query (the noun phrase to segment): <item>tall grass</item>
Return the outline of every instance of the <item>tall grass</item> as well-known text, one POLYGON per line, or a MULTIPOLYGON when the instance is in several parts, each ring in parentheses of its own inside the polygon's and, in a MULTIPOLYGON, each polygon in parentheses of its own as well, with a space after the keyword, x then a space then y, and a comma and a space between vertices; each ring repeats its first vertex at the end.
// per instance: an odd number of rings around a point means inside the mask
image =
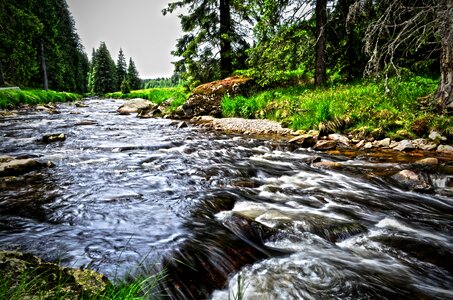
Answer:
POLYGON ((80 286, 71 279, 64 270, 55 271, 55 269, 46 270, 45 268, 35 267, 37 268, 30 268, 18 274, 15 272, 0 272, 0 299, 18 300, 27 299, 104 299, 132 300, 156 298, 160 298, 162 295, 158 293, 158 285, 166 276, 165 270, 150 276, 144 276, 128 281, 124 280, 111 284, 107 284, 106 288, 102 291, 95 292, 88 290, 80 286))
POLYGON ((43 103, 56 102, 64 102, 73 101, 81 98, 81 96, 74 93, 62 92, 39 90, 0 90, 0 108, 3 109, 17 106, 21 104, 27 104, 34 105, 43 103))
POLYGON ((347 117, 352 120, 351 128, 366 126, 371 129, 378 128, 388 131, 396 132, 400 130, 412 131, 414 122, 423 118, 429 118, 428 126, 435 127, 452 121, 451 117, 439 116, 433 111, 420 109, 419 98, 435 93, 439 80, 418 76, 402 80, 392 79, 389 83, 391 93, 387 93, 383 82, 371 82, 363 81, 350 84, 340 85, 319 89, 309 85, 267 90, 247 98, 241 96, 232 98, 225 96, 222 102, 223 117, 264 118, 283 122, 293 129, 298 130, 304 130, 317 129, 320 122, 324 122, 336 119, 343 119, 347 117))

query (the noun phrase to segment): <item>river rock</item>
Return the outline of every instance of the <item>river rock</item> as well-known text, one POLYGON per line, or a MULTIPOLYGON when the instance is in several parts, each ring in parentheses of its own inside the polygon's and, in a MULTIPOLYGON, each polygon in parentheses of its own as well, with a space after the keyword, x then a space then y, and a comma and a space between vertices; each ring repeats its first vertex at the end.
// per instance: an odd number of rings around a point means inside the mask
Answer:
POLYGON ((373 143, 371 142, 366 142, 364 146, 363 147, 363 148, 368 150, 373 148, 373 143))
POLYGON ((412 141, 414 145, 415 146, 420 149, 422 150, 429 151, 437 149, 438 143, 434 142, 430 142, 425 139, 421 138, 420 138, 412 141))
POLYGON ((0 163, 5 163, 10 161, 13 160, 13 157, 6 155, 0 155, 0 163))
POLYGON ((337 141, 327 140, 319 140, 313 148, 315 150, 330 150, 335 149, 337 145, 337 141))
POLYGON ((453 147, 449 145, 439 145, 437 149, 437 152, 441 152, 446 153, 453 154, 453 147))
POLYGON ((392 180, 393 179, 398 182, 398 184, 411 190, 420 191, 431 191, 432 187, 424 177, 411 170, 403 170, 399 172, 392 176, 392 180))
POLYGON ((177 129, 185 128, 188 127, 187 123, 183 121, 181 122, 179 122, 176 127, 177 127, 177 129))
POLYGON ((447 138, 443 136, 439 133, 437 131, 433 131, 429 134, 428 138, 434 141, 438 141, 436 142, 442 141, 446 141, 447 139, 447 138))
POLYGON ((44 262, 39 258, 33 255, 12 251, 0 251, 0 278, 10 278, 10 282, 2 288, 10 289, 14 293, 13 289, 20 285, 24 285, 19 298, 24 299, 90 299, 94 298, 106 290, 111 284, 105 276, 94 271, 77 269, 62 267, 53 263, 44 262))
POLYGON ((385 138, 377 142, 377 146, 379 147, 388 148, 390 146, 391 140, 390 138, 385 138))
POLYGON ((190 119, 195 116, 208 115, 218 117, 222 116, 221 102, 224 96, 234 97, 240 95, 249 95, 253 89, 257 89, 256 85, 250 78, 239 76, 235 76, 201 85, 195 88, 187 101, 176 109, 172 116, 176 118, 190 119))
POLYGON ((127 115, 133 113, 138 113, 142 110, 144 110, 150 107, 151 105, 151 101, 140 98, 135 98, 130 100, 129 100, 118 108, 117 112, 122 115, 127 115))
POLYGON ((426 158, 419 160, 415 162, 416 165, 429 166, 437 166, 439 164, 439 160, 437 158, 429 157, 431 158, 426 158))
POLYGON ((289 143, 292 143, 300 145, 300 146, 305 148, 314 146, 317 142, 317 136, 309 134, 303 134, 305 135, 300 135, 295 137, 290 140, 289 139, 289 143))
POLYGON ((397 146, 392 149, 394 149, 400 151, 410 151, 415 150, 415 146, 413 144, 410 140, 403 140, 399 142, 397 146))
POLYGON ((63 133, 53 133, 51 134, 47 134, 42 137, 42 142, 47 143, 49 143, 59 141, 63 141, 66 139, 66 135, 63 133))
POLYGON ((82 102, 77 102, 76 101, 75 106, 79 108, 84 108, 89 107, 89 106, 82 102))
POLYGON ((151 118, 158 117, 162 116, 162 112, 157 104, 150 102, 148 106, 147 107, 142 109, 138 109, 137 117, 142 118, 151 118))
POLYGON ((21 175, 26 173, 44 168, 50 166, 46 163, 43 163, 33 159, 11 159, 0 163, 0 177, 11 176, 16 176, 21 175))
POLYGON ((349 146, 350 142, 350 139, 347 137, 343 135, 335 133, 336 134, 330 134, 328 135, 328 139, 336 141, 345 145, 345 146, 349 146))
POLYGON ((314 167, 328 169, 337 169, 342 167, 342 164, 338 162, 328 161, 323 161, 319 162, 316 162, 312 164, 314 167))

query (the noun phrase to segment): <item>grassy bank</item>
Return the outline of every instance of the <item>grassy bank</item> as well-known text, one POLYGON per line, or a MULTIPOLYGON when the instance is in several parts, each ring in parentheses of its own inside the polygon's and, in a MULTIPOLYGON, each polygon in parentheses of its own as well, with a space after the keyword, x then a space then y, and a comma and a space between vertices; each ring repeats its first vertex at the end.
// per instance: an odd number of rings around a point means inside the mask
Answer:
POLYGON ((415 77, 404 80, 398 80, 394 79, 389 82, 390 92, 386 93, 384 84, 377 82, 361 82, 317 89, 312 86, 302 86, 274 89, 261 92, 249 98, 239 97, 232 98, 224 97, 222 104, 223 113, 225 117, 264 118, 279 121, 291 128, 297 130, 303 130, 318 129, 319 122, 337 122, 344 132, 351 132, 355 130, 360 130, 369 132, 394 138, 413 138, 417 136, 426 136, 430 130, 437 130, 451 137, 453 133, 453 121, 451 117, 439 115, 434 107, 422 107, 420 99, 435 92, 439 80, 425 77, 415 77))
POLYGON ((81 98, 81 96, 77 94, 64 92, 47 91, 41 90, 16 90, 8 89, 6 90, 0 90, 0 109, 10 108, 15 107, 22 104, 27 104, 34 105, 43 103, 56 102, 64 102, 73 101, 81 98))
POLYGON ((105 97, 112 98, 118 98, 126 99, 141 98, 149 100, 157 104, 160 104, 164 101, 171 98, 174 99, 169 109, 171 111, 175 110, 178 106, 182 105, 188 98, 188 94, 185 92, 183 87, 178 87, 174 88, 155 88, 131 91, 131 93, 123 94, 120 92, 110 93, 105 95, 105 97))

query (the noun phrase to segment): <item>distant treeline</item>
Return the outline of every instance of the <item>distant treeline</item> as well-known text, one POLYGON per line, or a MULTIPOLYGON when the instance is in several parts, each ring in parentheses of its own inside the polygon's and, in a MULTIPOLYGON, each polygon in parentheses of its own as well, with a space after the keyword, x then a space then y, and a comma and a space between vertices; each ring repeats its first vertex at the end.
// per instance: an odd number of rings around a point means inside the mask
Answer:
POLYGON ((176 75, 171 76, 173 77, 168 78, 160 77, 162 78, 148 79, 143 79, 141 84, 142 88, 147 89, 156 88, 171 87, 175 87, 179 85, 181 85, 181 79, 176 75))
POLYGON ((69 11, 68 6, 65 0, 1 0, 0 4, 0 85, 16 85, 24 87, 43 87, 62 91, 87 92, 87 74, 89 67, 88 57, 84 52, 79 37, 76 32, 74 20, 69 11))

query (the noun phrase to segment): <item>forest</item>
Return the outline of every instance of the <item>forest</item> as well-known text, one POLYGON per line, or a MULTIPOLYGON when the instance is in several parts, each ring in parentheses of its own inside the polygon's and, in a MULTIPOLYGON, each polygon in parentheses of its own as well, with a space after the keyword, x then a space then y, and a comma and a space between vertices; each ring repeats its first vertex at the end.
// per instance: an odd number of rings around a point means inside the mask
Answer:
MULTIPOLYGON (((65 0, 27 1, 6 0, 0 4, 0 16, 2 29, 0 33, 0 85, 17 86, 24 88, 41 88, 90 95, 103 95, 117 91, 127 96, 131 90, 170 87, 182 85, 189 91, 201 84, 234 75, 250 77, 264 89, 310 87, 321 92, 326 88, 330 88, 376 82, 383 86, 378 93, 384 97, 397 94, 400 87, 427 87, 409 97, 429 96, 422 106, 434 107, 436 112, 450 113, 453 107, 452 84, 453 80, 452 19, 453 11, 451 1, 420 0, 412 1, 388 0, 373 1, 367 0, 308 1, 292 0, 186 0, 171 2, 161 11, 165 15, 173 13, 179 16, 183 34, 177 41, 174 52, 174 75, 170 78, 159 78, 151 80, 141 80, 132 57, 127 65, 124 53, 121 49, 115 62, 105 43, 101 42, 98 49, 93 49, 90 60, 80 42, 73 19, 65 0), (433 81, 437 87, 433 91, 433 81)), ((263 117, 286 121, 280 112, 262 115, 254 103, 250 113, 242 113, 247 102, 236 101, 233 105, 226 104, 225 116, 263 117)), ((294 129, 298 127, 293 117, 289 122, 294 129)))

